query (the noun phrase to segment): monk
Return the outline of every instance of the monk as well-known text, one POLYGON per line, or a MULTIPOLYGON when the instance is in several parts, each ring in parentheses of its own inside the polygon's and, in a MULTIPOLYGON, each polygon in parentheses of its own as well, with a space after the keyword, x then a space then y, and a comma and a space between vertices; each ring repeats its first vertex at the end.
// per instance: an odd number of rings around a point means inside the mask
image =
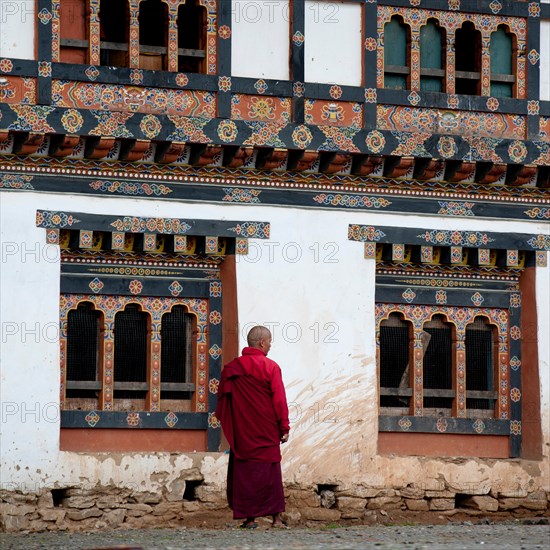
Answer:
POLYGON ((266 327, 254 326, 247 335, 248 346, 243 349, 241 357, 236 358, 224 367, 218 392, 218 402, 216 413, 230 446, 230 451, 227 482, 227 497, 234 519, 246 519, 239 527, 252 529, 257 528, 256 517, 272 516, 272 528, 286 528, 280 514, 286 509, 282 481, 280 444, 289 440, 289 413, 280 366, 266 357, 271 347, 272 335, 266 327))

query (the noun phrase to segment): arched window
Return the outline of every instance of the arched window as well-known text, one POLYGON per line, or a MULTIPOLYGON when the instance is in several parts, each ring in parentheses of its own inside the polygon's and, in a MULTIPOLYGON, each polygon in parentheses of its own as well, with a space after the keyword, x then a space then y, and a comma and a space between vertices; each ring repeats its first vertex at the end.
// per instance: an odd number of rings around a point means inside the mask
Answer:
POLYGON ((101 65, 120 67, 129 67, 128 53, 129 35, 129 15, 128 0, 101 0, 99 17, 100 19, 100 35, 101 39, 100 48, 100 59, 101 65))
POLYGON ((161 323, 161 400, 170 399, 189 399, 191 395, 185 384, 192 383, 193 355, 193 326, 194 316, 186 312, 184 306, 178 305, 173 307, 171 311, 163 315, 161 323))
POLYGON ((206 73, 206 45, 207 15, 206 8, 200 5, 198 0, 187 0, 184 4, 179 6, 177 23, 178 27, 178 71, 182 72, 201 73, 206 73))
POLYGON ((429 20, 426 25, 422 26, 420 30, 420 89, 424 91, 439 92, 444 92, 445 72, 445 34, 443 29, 439 26, 435 20, 429 20))
POLYGON ((88 23, 88 16, 87 12, 88 4, 87 0, 73 0, 69 2, 60 2, 59 10, 60 14, 60 61, 66 63, 82 64, 87 63, 88 59, 89 30, 88 23))
POLYGON ((94 309, 90 302, 82 302, 76 309, 69 311, 67 318, 66 394, 66 398, 97 398, 97 393, 101 388, 100 376, 101 366, 101 359, 99 349, 100 337, 102 325, 102 314, 94 309))
POLYGON ((456 30, 455 41, 455 51, 456 65, 455 76, 456 80, 455 87, 456 94, 480 95, 481 47, 481 37, 480 32, 475 29, 473 23, 469 22, 465 22, 461 28, 456 30))
POLYGON ((404 321, 398 313, 391 313, 388 318, 380 323, 379 344, 380 401, 380 408, 389 407, 404 409, 389 412, 396 414, 408 414, 412 392, 410 381, 410 362, 412 347, 412 323, 404 321))
MULTIPOLYGON (((141 310, 137 304, 128 304, 124 310, 119 312, 115 315, 114 330, 114 392, 115 404, 117 399, 144 399, 148 390, 147 378, 149 349, 149 315, 141 310)), ((143 405, 137 409, 144 410, 143 405)), ((124 410, 132 407, 123 407, 124 410)))
MULTIPOLYGON (((467 325, 465 333, 466 361, 466 409, 490 410, 492 417, 496 398, 495 387, 495 331, 486 318, 477 317, 472 324, 467 325), (491 395, 483 395, 488 391, 491 395)), ((471 411, 478 417, 480 412, 471 411)))
POLYGON ((449 417, 454 398, 453 383, 453 365, 454 351, 452 326, 446 322, 443 315, 435 315, 432 320, 424 324, 423 345, 424 355, 423 359, 424 401, 424 408, 430 408, 450 410, 444 414, 449 417))
POLYGON ((497 30, 491 34, 490 49, 491 83, 490 94, 494 97, 513 97, 515 78, 513 68, 513 38, 511 34, 507 33, 505 26, 500 26, 497 30))
POLYGON ((384 87, 394 89, 409 89, 410 74, 408 44, 410 43, 409 30, 398 17, 393 17, 390 21, 384 25, 384 87))
POLYGON ((168 18, 168 7, 166 3, 161 0, 144 0, 140 3, 139 14, 139 30, 140 60, 139 65, 141 69, 160 70, 167 69, 168 18))

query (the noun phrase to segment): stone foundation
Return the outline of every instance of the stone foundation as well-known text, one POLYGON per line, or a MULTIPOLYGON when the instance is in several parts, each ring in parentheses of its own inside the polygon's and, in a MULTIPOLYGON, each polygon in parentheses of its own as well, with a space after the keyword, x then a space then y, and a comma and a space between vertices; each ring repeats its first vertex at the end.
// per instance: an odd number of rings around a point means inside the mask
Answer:
MULTIPOLYGON (((39 493, 24 493, 16 491, 0 491, 0 531, 7 532, 58 530, 83 531, 105 528, 148 528, 192 526, 218 527, 232 522, 231 513, 227 506, 224 488, 203 483, 198 471, 189 471, 185 482, 180 483, 177 491, 154 493, 114 487, 97 487, 90 489, 72 487, 44 490, 39 493)), ((378 518, 398 513, 409 513, 413 519, 415 514, 425 513, 450 517, 460 512, 470 515, 513 514, 550 515, 550 492, 538 491, 513 494, 489 490, 485 495, 470 495, 445 489, 438 491, 409 486, 403 488, 381 489, 359 486, 347 489, 323 485, 305 487, 288 484, 285 489, 287 507, 286 520, 291 525, 344 522, 375 522, 378 518)))

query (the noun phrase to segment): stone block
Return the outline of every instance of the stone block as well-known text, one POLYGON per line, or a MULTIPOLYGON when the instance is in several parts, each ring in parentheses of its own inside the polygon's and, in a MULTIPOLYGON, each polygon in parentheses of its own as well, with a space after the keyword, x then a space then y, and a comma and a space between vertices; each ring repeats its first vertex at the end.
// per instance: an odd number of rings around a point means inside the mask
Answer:
POLYGON ((468 508, 471 508, 483 511, 497 511, 499 507, 498 500, 489 496, 473 495, 462 500, 461 505, 468 508))
POLYGON ((186 481, 182 479, 175 480, 168 486, 164 496, 167 501, 172 502, 182 501, 183 495, 185 491, 186 485, 186 481))
POLYGON ((46 491, 38 497, 37 502, 38 509, 39 508, 53 508, 54 506, 53 499, 51 491, 46 491))
POLYGON ((428 501, 427 501, 423 499, 405 499, 405 503, 408 509, 412 511, 427 511, 429 510, 429 506, 428 501))
POLYGON ((204 477, 199 468, 190 468, 181 471, 179 475, 179 479, 182 479, 186 481, 203 481, 204 477))
POLYGON ((183 511, 188 513, 197 512, 204 510, 204 505, 197 501, 183 501, 183 511))
POLYGON ((280 515, 285 523, 290 526, 295 526, 300 524, 301 518, 301 514, 299 511, 295 510, 288 510, 280 515))
POLYGON ((22 516, 34 513, 37 509, 35 505, 30 504, 18 503, 19 504, 11 503, 0 503, 0 515, 15 516, 22 516))
POLYGON ((160 503, 162 499, 162 493, 142 492, 132 493, 130 501, 131 503, 132 499, 135 503, 156 504, 160 503))
POLYGON ((521 507, 521 503, 523 499, 519 498, 499 498, 498 501, 500 510, 512 510, 521 507))
POLYGON ((455 498, 456 492, 447 490, 443 490, 439 491, 435 490, 427 490, 425 493, 425 497, 428 498, 436 498, 440 499, 441 498, 446 499, 455 498))
POLYGON ((154 507, 152 514, 155 516, 162 516, 166 519, 171 519, 178 516, 182 513, 183 509, 183 503, 181 502, 175 503, 163 502, 154 507))
POLYGON ((0 515, 0 530, 3 530, 8 533, 13 532, 17 532, 29 530, 30 526, 30 522, 25 516, 21 515, 17 516, 13 515, 0 515))
POLYGON ((226 496, 225 492, 216 486, 201 485, 196 488, 195 493, 196 498, 201 502, 220 503, 226 503, 226 496))
POLYGON ((107 527, 114 528, 119 527, 124 521, 126 513, 126 510, 122 508, 118 509, 105 511, 101 519, 105 523, 107 527))
POLYGON ((17 492, 5 491, 0 491, 0 502, 4 502, 12 504, 30 504, 35 503, 37 499, 36 495, 32 494, 25 494, 17 492))
POLYGON ((309 490, 289 489, 285 490, 286 497, 286 501, 290 507, 298 508, 299 509, 303 507, 319 507, 321 504, 321 498, 313 489, 309 490))
POLYGON ((454 498, 431 498, 429 505, 429 510, 450 510, 455 508, 455 502, 454 498))
POLYGON ((94 507, 94 508, 81 509, 77 510, 68 510, 66 515, 67 519, 74 521, 81 521, 93 517, 99 517, 103 515, 103 511, 99 509, 94 507))
POLYGON ((336 509, 329 509, 318 507, 320 508, 304 508, 299 511, 301 515, 304 520, 308 520, 328 522, 338 521, 341 517, 341 512, 336 509))
POLYGON ((39 516, 45 521, 51 521, 60 522, 65 518, 67 511, 62 509, 54 508, 51 509, 49 508, 38 509, 39 516))
POLYGON ((94 506, 96 501, 96 498, 92 496, 73 496, 66 498, 62 499, 62 506, 65 508, 77 508, 81 509, 90 508, 94 506))
POLYGON ((412 499, 421 499, 425 496, 425 492, 423 488, 414 486, 408 486, 400 489, 400 495, 405 498, 412 499))
POLYGON ((397 509, 401 507, 401 503, 402 499, 398 496, 382 496, 368 499, 367 508, 372 510, 377 509, 397 509))
POLYGON ((340 511, 342 515, 341 517, 345 519, 357 518, 361 518, 365 511, 367 500, 360 498, 339 496, 337 500, 337 507, 340 511))

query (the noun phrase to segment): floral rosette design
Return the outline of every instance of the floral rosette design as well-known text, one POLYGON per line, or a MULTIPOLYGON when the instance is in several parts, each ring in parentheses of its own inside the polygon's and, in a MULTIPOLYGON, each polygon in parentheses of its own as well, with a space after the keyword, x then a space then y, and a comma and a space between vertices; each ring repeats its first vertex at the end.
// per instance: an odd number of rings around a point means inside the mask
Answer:
POLYGON ((377 130, 372 130, 367 136, 365 140, 368 149, 374 153, 378 153, 383 150, 386 142, 385 138, 381 132, 377 130))
POLYGON ((218 126, 217 132, 220 139, 226 143, 232 142, 236 139, 238 132, 237 126, 234 122, 229 120, 230 121, 222 121, 218 126))
POLYGON ((453 157, 457 152, 459 150, 453 137, 449 136, 441 136, 437 144, 437 148, 439 153, 442 157, 447 159, 453 157))
POLYGON ((298 148, 303 149, 307 148, 310 144, 313 138, 311 131, 305 125, 300 125, 295 128, 292 134, 293 142, 298 148))
POLYGON ((162 126, 159 120, 156 116, 152 115, 146 115, 142 120, 140 124, 140 128, 143 133, 147 138, 152 139, 158 136, 162 128, 162 126))
POLYGON ((82 128, 84 121, 83 117, 77 110, 73 109, 69 109, 62 115, 61 120, 63 126, 66 131, 70 133, 74 133, 78 132, 82 128))

